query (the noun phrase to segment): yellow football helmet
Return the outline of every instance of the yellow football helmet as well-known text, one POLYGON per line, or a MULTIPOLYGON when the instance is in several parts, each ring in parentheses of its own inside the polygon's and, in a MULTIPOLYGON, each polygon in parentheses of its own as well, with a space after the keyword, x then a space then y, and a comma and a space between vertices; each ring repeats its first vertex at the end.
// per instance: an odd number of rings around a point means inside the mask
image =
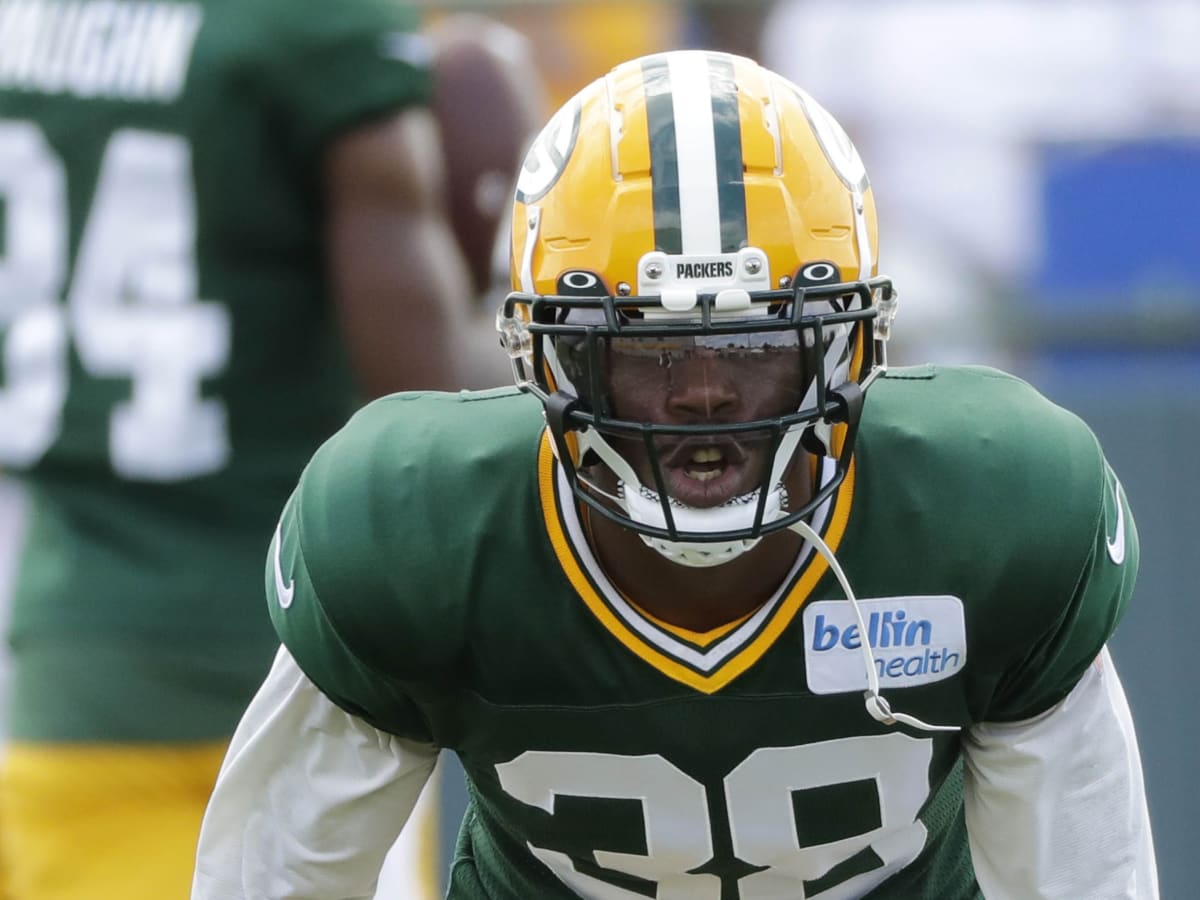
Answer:
POLYGON ((739 555, 765 534, 790 526, 829 496, 846 473, 866 387, 885 365, 884 345, 896 306, 891 281, 876 276, 877 229, 872 195, 862 161, 839 124, 803 90, 748 59, 715 52, 681 51, 653 55, 622 64, 578 93, 554 115, 531 147, 519 176, 512 220, 510 293, 497 321, 519 385, 541 398, 560 461, 578 499, 598 512, 639 532, 650 546, 683 565, 714 565, 739 555), (653 361, 664 370, 700 357, 718 358, 731 365, 759 362, 790 373, 788 408, 744 420, 730 414, 667 420, 630 416, 617 369, 653 361), (718 479, 722 448, 754 439, 769 448, 753 489, 711 504, 694 502, 673 486, 668 457, 682 444, 694 449, 693 474, 704 482, 718 479), (790 504, 783 478, 800 447, 837 462, 803 505, 790 504))

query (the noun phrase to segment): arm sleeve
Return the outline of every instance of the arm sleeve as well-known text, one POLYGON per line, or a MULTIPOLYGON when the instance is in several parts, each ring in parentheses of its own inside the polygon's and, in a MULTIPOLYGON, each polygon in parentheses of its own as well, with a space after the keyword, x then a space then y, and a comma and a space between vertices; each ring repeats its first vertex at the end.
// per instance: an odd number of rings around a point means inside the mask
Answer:
POLYGON ((990 900, 1051 900, 1082 897, 1154 900, 1158 897, 1156 867, 1138 747, 1129 708, 1111 658, 1105 648, 1067 697, 1040 716, 1021 722, 977 724, 964 738, 965 776, 964 799, 971 852, 982 893, 990 900))
POLYGON ((267 679, 251 703, 234 736, 203 820, 191 900, 365 900, 373 896, 384 858, 403 827, 436 763, 437 748, 385 734, 341 709, 325 697, 299 669, 285 648, 281 648, 267 679))

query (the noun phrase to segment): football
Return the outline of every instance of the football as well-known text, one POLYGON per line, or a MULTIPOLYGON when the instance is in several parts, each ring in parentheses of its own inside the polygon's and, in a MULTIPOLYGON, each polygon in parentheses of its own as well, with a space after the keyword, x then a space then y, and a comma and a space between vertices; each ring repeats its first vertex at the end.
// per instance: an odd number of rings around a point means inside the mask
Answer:
POLYGON ((498 237, 507 244, 507 223, 516 175, 526 150, 544 119, 546 100, 527 39, 511 27, 479 15, 459 14, 435 21, 427 29, 434 51, 434 109, 443 139, 448 180, 448 198, 452 223, 472 276, 476 296, 483 297, 494 284, 494 258, 498 237))

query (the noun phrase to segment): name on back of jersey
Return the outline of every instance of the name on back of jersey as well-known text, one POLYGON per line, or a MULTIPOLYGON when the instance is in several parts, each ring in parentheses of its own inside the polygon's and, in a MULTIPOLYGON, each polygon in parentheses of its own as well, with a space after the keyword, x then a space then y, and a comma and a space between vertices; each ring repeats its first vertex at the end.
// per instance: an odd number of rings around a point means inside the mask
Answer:
POLYGON ((138 2, 116 3, 103 0, 64 2, 57 0, 0 0, 0 88, 112 100, 173 102, 182 92, 196 38, 203 21, 203 8, 199 3, 138 2))
MULTIPOLYGON (((962 670, 967 658, 966 635, 962 600, 957 597, 944 595, 862 599, 858 601, 866 629, 871 658, 882 689, 915 686, 948 679, 962 670)), ((806 671, 809 690, 818 695, 864 690, 867 686, 866 662, 862 648, 863 636, 850 601, 844 600, 810 602, 803 612, 806 671)))

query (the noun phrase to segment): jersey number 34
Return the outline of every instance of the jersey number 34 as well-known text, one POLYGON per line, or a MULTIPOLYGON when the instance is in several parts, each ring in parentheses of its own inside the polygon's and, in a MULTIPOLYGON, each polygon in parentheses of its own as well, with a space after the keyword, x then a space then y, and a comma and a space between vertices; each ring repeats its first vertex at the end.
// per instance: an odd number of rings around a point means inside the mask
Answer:
POLYGON ((195 216, 189 143, 181 136, 128 129, 114 133, 105 147, 92 200, 81 223, 71 223, 65 166, 37 124, 30 122, 0 120, 0 329, 0 463, 23 468, 36 464, 61 435, 72 346, 87 378, 128 380, 129 398, 114 405, 109 416, 108 449, 114 472, 134 480, 167 481, 213 473, 225 465, 229 452, 225 408, 219 400, 201 397, 201 380, 219 373, 228 365, 231 343, 229 311, 222 303, 197 300, 195 216), (69 248, 73 233, 81 233, 72 267, 69 248))

